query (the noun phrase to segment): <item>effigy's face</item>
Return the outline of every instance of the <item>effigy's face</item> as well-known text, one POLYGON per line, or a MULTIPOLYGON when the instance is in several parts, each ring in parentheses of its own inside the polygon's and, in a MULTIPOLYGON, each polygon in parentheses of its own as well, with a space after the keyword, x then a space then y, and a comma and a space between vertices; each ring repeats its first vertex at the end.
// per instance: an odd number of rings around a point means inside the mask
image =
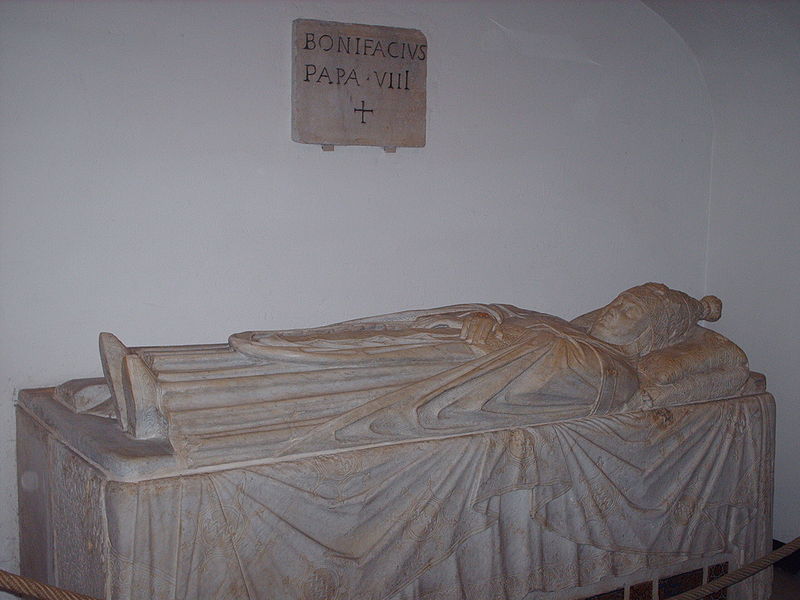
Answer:
POLYGON ((622 295, 620 295, 603 309, 590 330, 591 335, 606 342, 618 345, 630 344, 642 334, 648 325, 648 321, 645 308, 640 304, 622 295))

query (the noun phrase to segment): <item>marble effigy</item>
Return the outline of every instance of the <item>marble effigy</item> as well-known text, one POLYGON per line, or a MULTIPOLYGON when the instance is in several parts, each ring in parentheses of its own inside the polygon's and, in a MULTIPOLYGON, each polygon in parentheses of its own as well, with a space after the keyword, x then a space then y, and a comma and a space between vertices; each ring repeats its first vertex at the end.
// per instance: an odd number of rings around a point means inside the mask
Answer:
MULTIPOLYGON (((111 334, 100 334, 104 380, 75 380, 54 389, 22 391, 18 407, 21 526, 23 571, 50 581, 109 598, 523 598, 574 599, 725 562, 734 568, 770 549, 774 406, 761 377, 750 373, 745 354, 732 342, 697 323, 719 319, 722 303, 712 295, 699 300, 652 282, 628 290, 604 307, 570 321, 504 304, 470 304, 395 313, 311 329, 236 333, 225 344, 129 348, 111 334)), ((728 598, 767 598, 768 575, 730 589, 728 598)))
POLYGON ((234 333, 224 345, 127 348, 113 334, 100 334, 101 357, 120 425, 134 437, 166 439, 188 465, 345 448, 370 443, 455 434, 664 404, 678 398, 683 402, 733 395, 748 379, 747 359, 740 349, 720 335, 698 326, 697 321, 718 319, 722 305, 714 296, 698 301, 660 284, 648 284, 626 291, 606 307, 568 323, 556 317, 507 305, 468 304, 429 310, 401 312, 311 329, 234 333))

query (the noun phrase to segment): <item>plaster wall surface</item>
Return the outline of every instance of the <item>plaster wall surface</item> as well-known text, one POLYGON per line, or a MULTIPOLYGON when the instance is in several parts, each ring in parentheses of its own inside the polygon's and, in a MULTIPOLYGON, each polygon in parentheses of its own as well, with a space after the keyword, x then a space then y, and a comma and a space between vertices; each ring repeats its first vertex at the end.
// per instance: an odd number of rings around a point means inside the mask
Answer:
POLYGON ((777 401, 774 538, 787 542, 800 535, 800 470, 796 467, 800 452, 800 401, 800 370, 796 367, 800 349, 800 222, 800 28, 800 2, 747 2, 715 3, 656 2, 648 3, 675 27, 695 54, 709 91, 714 124, 709 199, 710 210, 707 275, 707 292, 719 295, 725 302, 724 317, 716 328, 734 340, 747 352, 752 369, 767 373, 768 386, 777 401))
MULTIPOLYGON (((656 13, 638 2, 393 2, 5 2, 0 4, 0 482, 0 567, 16 569, 16 503, 12 399, 18 389, 100 374, 95 335, 107 329, 131 345, 224 341, 234 331, 318 325, 364 315, 465 301, 500 301, 570 317, 605 303, 623 288, 654 279, 699 296, 704 292, 712 123, 706 87, 686 44, 656 13), (386 154, 375 148, 341 148, 331 153, 290 141, 291 21, 301 17, 419 28, 429 40, 427 147, 386 154)), ((745 328, 753 313, 735 308, 730 317, 745 328)))

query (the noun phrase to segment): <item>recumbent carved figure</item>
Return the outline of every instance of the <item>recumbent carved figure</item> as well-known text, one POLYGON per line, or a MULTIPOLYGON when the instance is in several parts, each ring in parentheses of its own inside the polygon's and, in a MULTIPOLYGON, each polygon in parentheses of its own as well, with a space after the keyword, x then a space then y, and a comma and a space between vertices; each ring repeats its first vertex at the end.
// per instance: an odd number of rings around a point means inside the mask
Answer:
POLYGON ((503 304, 463 304, 428 310, 414 310, 354 320, 323 327, 282 331, 252 331, 231 335, 227 344, 127 348, 112 334, 100 334, 101 359, 120 425, 134 438, 167 438, 177 453, 191 463, 210 462, 234 452, 246 457, 304 452, 512 426, 731 396, 744 385, 749 373, 745 353, 723 336, 697 325, 699 320, 714 321, 720 317, 721 301, 710 295, 698 300, 662 284, 649 283, 626 290, 606 306, 568 322, 560 318, 503 304))

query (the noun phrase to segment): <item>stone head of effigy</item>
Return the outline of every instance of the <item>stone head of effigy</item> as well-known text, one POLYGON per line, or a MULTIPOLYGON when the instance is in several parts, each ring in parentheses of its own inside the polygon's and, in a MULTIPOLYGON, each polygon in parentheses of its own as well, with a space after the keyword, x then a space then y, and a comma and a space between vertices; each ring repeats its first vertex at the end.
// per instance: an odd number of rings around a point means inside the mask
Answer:
POLYGON ((722 302, 716 296, 705 296, 699 301, 680 291, 671 289, 661 283, 646 283, 623 292, 607 305, 597 311, 587 333, 600 340, 618 346, 628 358, 635 360, 650 353, 684 341, 700 320, 715 321, 721 317, 722 302))

